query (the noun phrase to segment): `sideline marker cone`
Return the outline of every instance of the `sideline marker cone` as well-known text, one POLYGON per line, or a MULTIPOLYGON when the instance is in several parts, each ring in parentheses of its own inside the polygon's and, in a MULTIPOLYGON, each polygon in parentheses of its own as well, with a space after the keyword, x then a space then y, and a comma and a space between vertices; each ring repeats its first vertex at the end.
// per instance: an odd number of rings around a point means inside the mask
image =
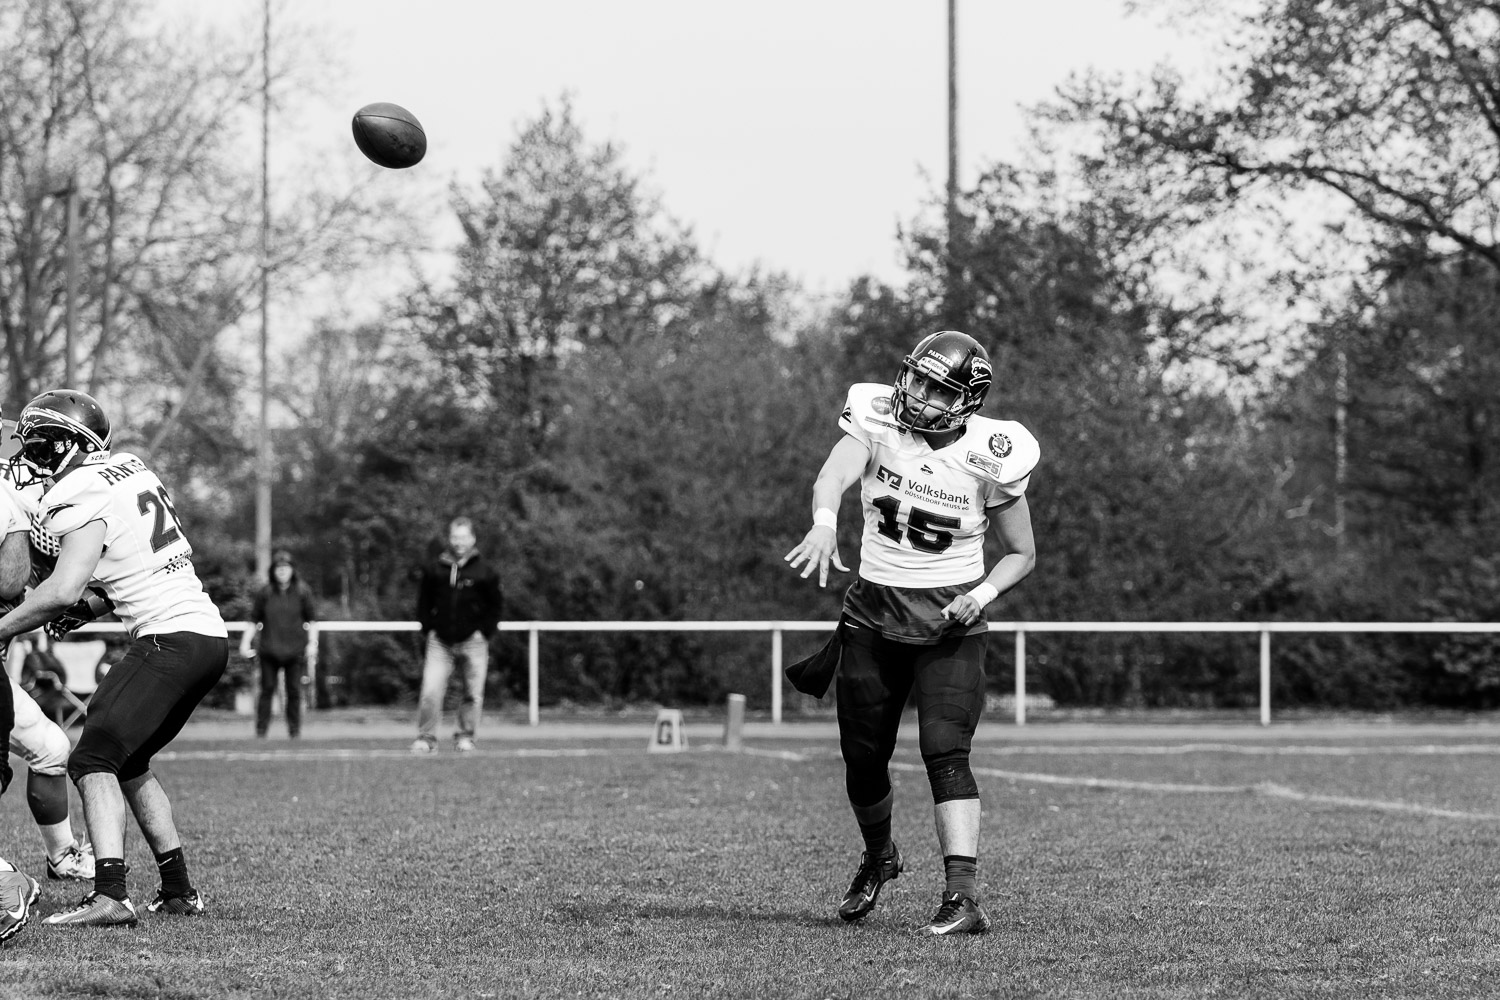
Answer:
POLYGON ((648 752, 673 752, 685 750, 687 746, 681 711, 677 709, 659 709, 656 720, 651 741, 648 747, 648 752))

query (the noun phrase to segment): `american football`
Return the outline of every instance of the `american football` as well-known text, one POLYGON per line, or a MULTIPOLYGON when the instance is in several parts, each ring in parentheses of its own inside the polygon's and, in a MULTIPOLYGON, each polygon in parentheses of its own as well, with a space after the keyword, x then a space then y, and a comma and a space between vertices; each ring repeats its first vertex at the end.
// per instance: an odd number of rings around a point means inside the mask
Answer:
POLYGON ((427 142, 423 127, 410 112, 396 104, 379 102, 365 105, 353 116, 352 129, 356 144, 363 154, 373 162, 383 167, 394 169, 408 168, 420 162, 425 155, 427 142))

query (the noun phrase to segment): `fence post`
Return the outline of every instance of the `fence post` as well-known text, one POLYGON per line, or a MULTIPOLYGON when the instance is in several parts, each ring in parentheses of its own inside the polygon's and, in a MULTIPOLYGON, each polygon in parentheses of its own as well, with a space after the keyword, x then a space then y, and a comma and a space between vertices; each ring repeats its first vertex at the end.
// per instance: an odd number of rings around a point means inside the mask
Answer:
POLYGON ((778 724, 782 722, 782 665, 783 659, 782 630, 778 628, 772 628, 771 670, 771 712, 772 722, 778 724))
POLYGON ((535 628, 531 628, 528 633, 528 716, 529 724, 533 726, 539 725, 539 631, 535 628))
POLYGON ((1026 682, 1025 651, 1025 632, 1024 627, 1018 624, 1016 628, 1015 651, 1015 721, 1017 726, 1025 726, 1026 682))
POLYGON ((1267 727, 1271 721, 1271 671, 1270 648, 1270 629, 1263 629, 1260 633, 1260 724, 1267 727))

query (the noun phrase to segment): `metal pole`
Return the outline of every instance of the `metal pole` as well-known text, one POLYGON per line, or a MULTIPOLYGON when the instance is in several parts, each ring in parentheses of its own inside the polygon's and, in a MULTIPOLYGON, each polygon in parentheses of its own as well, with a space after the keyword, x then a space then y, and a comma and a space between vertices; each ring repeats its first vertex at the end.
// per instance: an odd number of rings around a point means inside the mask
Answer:
POLYGON ((1026 721, 1026 678, 1025 655, 1025 631, 1023 627, 1018 626, 1016 630, 1015 649, 1015 720, 1017 726, 1024 726, 1026 721))
POLYGON ((1348 476, 1348 412, 1349 398, 1347 354, 1341 345, 1336 355, 1335 396, 1334 534, 1337 552, 1342 556, 1345 544, 1346 512, 1345 496, 1348 476))
POLYGON ((530 725, 535 726, 539 725, 539 631, 533 627, 529 630, 528 643, 528 720, 530 725))
POLYGON ((950 306, 956 273, 955 253, 956 249, 958 176, 958 109, 956 18, 956 0, 948 0, 948 157, 946 229, 950 306))
POLYGON ((1261 630, 1260 635, 1260 722, 1264 727, 1271 723, 1271 671, 1270 648, 1270 630, 1261 630))
POLYGON ((771 702, 772 722, 778 724, 782 722, 782 672, 783 654, 782 641, 783 633, 781 629, 777 628, 772 630, 771 683, 771 702))
POLYGON ((78 277, 77 259, 78 255, 78 189, 76 171, 69 178, 66 194, 66 278, 64 384, 69 387, 76 387, 75 371, 76 309, 78 277))
POLYGON ((270 0, 263 0, 262 155, 260 255, 260 322, 259 353, 260 373, 259 426, 256 483, 256 579, 265 578, 269 572, 272 530, 271 515, 271 491, 272 457, 268 423, 269 405, 268 343, 269 337, 269 240, 270 218, 269 190, 270 42, 270 0))

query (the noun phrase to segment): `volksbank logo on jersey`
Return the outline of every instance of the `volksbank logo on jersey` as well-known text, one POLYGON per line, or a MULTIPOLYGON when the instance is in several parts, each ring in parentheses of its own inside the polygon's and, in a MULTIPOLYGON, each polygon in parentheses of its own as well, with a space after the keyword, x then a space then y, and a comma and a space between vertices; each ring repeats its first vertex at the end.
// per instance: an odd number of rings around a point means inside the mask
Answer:
POLYGON ((919 496, 925 499, 939 502, 946 505, 955 506, 967 509, 970 502, 968 497, 947 492, 943 489, 919 482, 910 482, 906 488, 906 494, 919 496))
POLYGON ((893 472, 883 465, 878 468, 876 479, 880 482, 885 484, 891 488, 897 490, 901 489, 904 477, 893 472))

